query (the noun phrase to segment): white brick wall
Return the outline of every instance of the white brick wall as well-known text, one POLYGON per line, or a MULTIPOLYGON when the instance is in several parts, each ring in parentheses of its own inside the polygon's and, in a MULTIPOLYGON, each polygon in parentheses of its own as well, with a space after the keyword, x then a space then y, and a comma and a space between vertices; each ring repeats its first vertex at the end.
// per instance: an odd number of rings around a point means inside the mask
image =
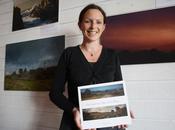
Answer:
MULTIPOLYGON (((83 0, 60 0, 59 21, 60 22, 44 26, 32 28, 14 32, 11 31, 12 26, 12 22, 13 0, 0 0, 0 130, 58 130, 62 112, 48 100, 48 92, 13 91, 4 91, 4 73, 5 51, 5 44, 31 40, 61 35, 65 35, 66 37, 65 41, 66 47, 79 44, 81 43, 82 37, 77 25, 78 14, 83 7, 88 4, 93 2, 100 5, 106 12, 108 16, 153 9, 171 6, 175 5, 175 0, 83 0)), ((126 81, 130 105, 135 114, 136 118, 133 120, 133 124, 127 129, 132 130, 174 130, 175 126, 175 115, 174 111, 175 107, 175 63, 164 63, 162 64, 154 64, 132 65, 128 65, 122 66, 122 70, 123 76, 126 81)))

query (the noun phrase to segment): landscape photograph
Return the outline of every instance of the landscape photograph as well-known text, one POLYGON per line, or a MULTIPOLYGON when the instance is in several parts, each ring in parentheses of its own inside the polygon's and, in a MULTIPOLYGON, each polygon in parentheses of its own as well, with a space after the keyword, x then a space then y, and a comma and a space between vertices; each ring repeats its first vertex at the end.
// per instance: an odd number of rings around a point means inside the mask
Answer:
POLYGON ((84 121, 93 120, 101 119, 112 118, 126 116, 128 115, 127 112, 126 104, 119 104, 121 105, 110 106, 106 106, 94 108, 83 109, 83 119, 84 121))
POLYGON ((118 96, 122 96, 124 95, 124 91, 123 84, 114 84, 114 85, 98 86, 90 88, 82 89, 81 90, 81 98, 82 102, 84 100, 89 100, 96 99, 105 98, 118 96))
POLYGON ((106 25, 106 29, 103 34, 102 39, 102 43, 105 47, 114 49, 118 52, 120 60, 121 65, 134 64, 159 63, 174 62, 175 62, 175 23, 175 12, 175 7, 166 7, 168 8, 164 8, 144 11, 118 15, 113 16, 109 16, 107 19, 106 25))
POLYGON ((13 15, 13 26, 12 30, 15 31, 28 28, 34 27, 42 25, 50 24, 51 23, 58 22, 58 15, 59 9, 58 0, 14 0, 13 15))
POLYGON ((34 40, 15 43, 9 44, 6 45, 5 69, 4 91, 5 90, 14 90, 33 91, 46 91, 50 90, 51 86, 53 86, 54 75, 59 58, 61 54, 65 47, 65 37, 63 36, 55 36, 57 37, 53 37, 47 38, 34 40))

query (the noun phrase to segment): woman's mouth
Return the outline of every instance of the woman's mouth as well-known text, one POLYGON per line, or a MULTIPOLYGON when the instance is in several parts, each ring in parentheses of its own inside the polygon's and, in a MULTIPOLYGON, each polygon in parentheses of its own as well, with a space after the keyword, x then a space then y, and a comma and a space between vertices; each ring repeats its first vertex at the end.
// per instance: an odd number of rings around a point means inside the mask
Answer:
POLYGON ((90 30, 86 31, 91 35, 94 35, 98 32, 96 31, 90 30))

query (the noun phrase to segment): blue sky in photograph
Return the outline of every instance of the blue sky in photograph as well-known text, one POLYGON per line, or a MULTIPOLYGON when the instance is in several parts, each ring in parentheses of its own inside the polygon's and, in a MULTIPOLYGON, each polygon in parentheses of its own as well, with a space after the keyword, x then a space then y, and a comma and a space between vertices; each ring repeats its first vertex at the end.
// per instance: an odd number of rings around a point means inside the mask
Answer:
MULTIPOLYGON (((119 89, 121 89, 123 86, 123 84, 116 84, 114 85, 109 85, 100 87, 88 88, 89 90, 94 92, 97 91, 101 91, 112 90, 116 89, 114 90, 119 89)), ((86 89, 82 89, 81 92, 87 91, 86 90, 86 89)))
POLYGON ((30 41, 23 42, 12 44, 8 44, 6 47, 6 53, 5 72, 6 74, 10 74, 20 68, 26 68, 27 70, 39 68, 40 67, 45 68, 51 66, 55 66, 58 62, 60 55, 62 52, 64 48, 64 36, 57 36, 59 37, 54 37, 43 39, 34 40, 30 41))

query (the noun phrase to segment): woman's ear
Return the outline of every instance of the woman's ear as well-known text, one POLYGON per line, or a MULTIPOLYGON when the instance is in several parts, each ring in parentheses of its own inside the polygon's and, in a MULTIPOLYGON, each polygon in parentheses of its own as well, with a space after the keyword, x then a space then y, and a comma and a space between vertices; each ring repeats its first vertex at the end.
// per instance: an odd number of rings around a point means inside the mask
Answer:
POLYGON ((103 27, 103 32, 105 30, 106 26, 106 24, 104 24, 103 27))
POLYGON ((78 23, 78 26, 81 31, 81 25, 82 24, 78 23))

